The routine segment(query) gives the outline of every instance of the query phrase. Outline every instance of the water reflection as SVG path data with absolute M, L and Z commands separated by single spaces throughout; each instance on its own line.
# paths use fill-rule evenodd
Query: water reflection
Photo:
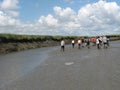
M 42 63 L 48 56 L 48 54 L 51 50 L 55 50 L 51 48 L 42 48 L 40 49 L 36 49 L 32 50 L 22 51 L 17 53 L 13 53 L 5 55 L 0 56 L 0 87 L 12 81 L 13 80 L 17 79 L 17 78 L 22 76 L 26 74 Z

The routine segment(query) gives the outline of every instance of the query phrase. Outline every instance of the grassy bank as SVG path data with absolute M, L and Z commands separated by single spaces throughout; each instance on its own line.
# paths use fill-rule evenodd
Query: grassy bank
M 0 54 L 4 54 L 12 52 L 16 52 L 18 51 L 30 49 L 37 48 L 52 46 L 55 46 L 60 45 L 60 41 L 63 39 L 65 40 L 66 44 L 70 44 L 72 39 L 77 40 L 79 38 L 89 38 L 86 36 L 81 36 L 83 37 L 75 36 L 48 36 L 32 35 L 23 35 L 7 34 L 0 34 Z M 120 40 L 120 35 L 111 35 L 110 38 L 111 36 L 111 40 Z
M 77 39 L 82 37 L 72 36 L 48 36 L 32 35 L 23 35 L 7 34 L 0 34 L 0 54 L 4 54 L 8 53 L 13 52 L 24 50 L 30 49 L 43 47 L 54 46 L 60 45 L 60 41 L 63 39 L 65 40 L 66 44 L 69 44 L 70 43 L 72 39 Z M 88 37 L 83 37 L 86 38 Z

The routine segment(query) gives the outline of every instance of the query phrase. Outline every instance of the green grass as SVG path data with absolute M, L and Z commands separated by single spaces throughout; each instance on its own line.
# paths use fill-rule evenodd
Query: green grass
M 66 42 L 66 44 L 70 44 L 72 39 L 77 40 L 81 38 L 90 38 L 87 36 L 53 36 L 37 35 L 25 35 L 9 34 L 0 34 L 0 54 L 14 52 L 24 50 L 35 48 L 37 48 L 51 46 L 59 45 L 61 40 L 64 39 Z M 114 40 L 112 41 L 116 40 L 120 40 L 120 34 L 118 35 L 111 35 L 109 36 L 113 39 L 110 41 Z
M 80 38 L 88 38 L 88 36 L 49 36 L 45 35 L 47 36 L 43 35 L 24 35 L 10 34 L 0 34 L 0 42 L 6 42 L 4 43 L 11 42 L 28 42 L 41 41 L 52 40 L 56 41 L 60 41 L 62 39 L 66 40 L 70 40 L 75 39 L 76 40 Z M 116 35 L 110 35 L 110 37 L 120 37 L 120 34 Z
M 43 41 L 50 40 L 59 41 L 63 39 L 67 40 L 71 39 L 69 40 L 74 39 L 83 38 L 87 38 L 87 36 L 82 37 L 74 36 L 49 36 L 45 35 L 47 36 L 43 35 L 24 35 L 10 34 L 0 34 L 0 42 L 25 42 L 29 41 L 27 42 L 39 41 Z

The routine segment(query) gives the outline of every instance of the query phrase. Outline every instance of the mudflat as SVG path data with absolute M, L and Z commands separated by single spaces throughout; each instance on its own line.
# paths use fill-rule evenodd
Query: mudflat
M 106 49 L 102 48 L 101 49 L 97 49 L 97 47 L 93 46 L 89 47 L 91 48 L 89 49 L 85 47 L 85 48 L 78 49 L 77 44 L 73 49 L 71 45 L 66 46 L 64 52 L 60 51 L 60 47 L 55 47 L 40 49 L 32 50 L 15 54 L 5 56 L 0 56 L 3 67 L 1 65 L 0 68 L 0 74 L 2 71 L 2 75 L 0 75 L 0 80 L 4 81 L 2 82 L 4 83 L 0 83 L 0 90 L 120 90 L 120 41 L 113 41 L 115 42 L 110 42 L 110 47 Z M 5 74 L 4 70 L 6 64 L 7 67 L 9 65 L 8 71 L 11 66 L 11 72 L 5 72 L 9 75 L 3 75 Z M 8 74 L 11 73 L 14 72 L 14 78 L 13 76 L 12 78 L 13 74 Z M 11 57 L 14 57 L 10 60 L 7 59 Z M 16 67 L 16 72 L 15 74 L 14 67 Z M 17 63 L 8 63 L 12 61 Z M 14 58 L 15 55 L 18 57 Z M 30 69 L 30 67 L 34 67 Z M 19 65 L 19 67 L 16 66 Z M 22 69 L 19 68 L 22 67 Z M 9 83 L 6 82 L 9 81 Z M 5 58 L 5 63 L 4 61 Z M 29 68 L 29 69 L 25 69 L 28 68 Z

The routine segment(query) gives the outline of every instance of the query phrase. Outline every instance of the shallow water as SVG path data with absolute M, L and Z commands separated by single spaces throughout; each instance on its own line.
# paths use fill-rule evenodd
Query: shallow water
M 53 50 L 57 48 L 52 49 L 54 48 L 39 48 L 41 49 L 36 49 L 24 51 L 19 52 L 15 53 L 14 53 L 3 55 L 0 56 L 0 86 L 5 86 L 3 85 L 9 83 L 18 78 L 26 74 L 31 71 L 38 66 L 44 61 L 48 58 L 48 53 Z
M 73 52 L 73 50 L 70 45 L 66 47 L 66 48 L 65 52 L 60 52 L 60 47 L 51 47 L 36 49 L 18 52 L 4 55 L 0 55 L 0 88 L 4 87 L 5 85 L 10 83 L 25 75 L 29 74 L 29 72 L 34 71 L 34 69 L 41 65 L 43 62 L 47 62 L 46 65 L 51 68 L 47 68 L 46 66 L 47 70 L 45 73 L 52 75 L 53 74 L 57 75 L 52 79 L 56 78 L 55 79 L 56 81 L 57 76 L 64 77 L 65 72 L 64 71 L 62 68 L 67 69 L 64 67 L 68 66 L 69 68 L 67 68 L 68 72 L 70 68 L 70 71 L 73 70 L 73 71 L 69 73 L 74 73 L 74 71 L 76 71 L 75 75 L 72 77 L 77 77 L 77 76 L 76 72 L 79 75 L 81 75 L 80 80 L 81 85 L 85 83 L 82 82 L 90 83 L 87 81 L 85 81 L 85 75 L 88 79 L 93 80 L 94 80 L 93 82 L 98 79 L 99 79 L 95 74 L 97 73 L 101 78 L 105 78 L 106 74 L 107 76 L 106 72 L 111 68 L 111 72 L 108 72 L 110 76 L 108 77 L 112 77 L 112 75 L 116 75 L 117 74 L 115 71 L 119 70 L 119 56 L 120 42 L 111 42 L 110 45 L 111 46 L 107 49 L 103 49 L 99 50 L 98 51 L 96 47 L 89 49 L 84 49 L 78 50 L 78 48 L 75 48 Z M 53 69 L 55 69 L 57 70 L 53 72 L 55 73 L 53 73 L 49 71 Z M 51 77 L 53 76 L 45 78 L 49 80 L 50 79 L 52 83 Z M 42 74 L 40 75 L 44 77 L 45 75 L 44 73 L 40 73 Z M 62 78 L 61 78 L 62 82 L 64 83 L 64 79 Z M 112 59 L 114 59 L 116 58 L 115 62 L 114 63 Z M 91 73 L 92 69 L 95 72 Z M 41 85 L 44 84 L 41 80 Z M 59 87 L 61 83 L 59 82 L 58 86 Z M 95 78 L 91 76 L 94 75 L 95 75 Z M 73 64 L 73 68 L 70 67 L 69 66 L 72 66 Z M 103 75 L 100 76 L 99 73 Z M 79 88 L 75 90 L 80 90 Z M 60 69 L 60 72 L 57 71 Z M 90 79 L 89 76 L 89 75 L 91 75 Z M 85 85 L 83 88 L 86 88 Z M 50 58 L 50 62 L 49 60 L 48 58 Z M 45 86 L 43 85 L 43 87 L 47 87 Z M 98 87 L 100 86 L 102 85 L 98 85 Z M 102 89 L 100 90 L 104 90 L 106 89 Z M 82 72 L 78 73 L 80 71 L 79 70 Z M 97 71 L 98 69 L 100 72 Z M 49 53 L 53 52 L 52 53 L 52 54 Z M 106 82 L 108 82 L 107 79 Z M 67 85 L 66 88 L 68 88 Z M 58 57 L 55 56 L 57 55 Z M 106 59 L 105 61 L 103 60 Z M 62 84 L 61 86 L 63 87 Z M 75 67 L 79 67 L 77 68 Z M 48 83 L 47 85 L 49 85 Z M 13 86 L 12 88 L 14 88 Z M 11 88 L 10 90 L 12 90 Z M 85 90 L 87 89 L 83 89 Z M 52 55 L 54 56 L 51 56 Z M 55 67 L 56 66 L 58 67 Z M 56 68 L 53 68 L 54 67 Z M 101 68 L 98 68 L 99 67 Z M 85 71 L 87 72 L 84 72 Z M 60 75 L 62 76 L 59 76 Z M 79 82 L 79 79 L 78 80 Z M 112 82 L 112 79 L 111 80 Z M 84 81 L 81 81 L 82 80 Z M 74 84 L 73 85 L 74 87 Z M 80 67 L 80 69 L 79 68 Z

